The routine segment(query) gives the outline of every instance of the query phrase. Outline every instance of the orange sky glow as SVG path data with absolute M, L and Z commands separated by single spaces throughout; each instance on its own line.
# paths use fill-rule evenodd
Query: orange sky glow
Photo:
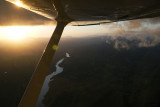
M 0 27 L 0 40 L 3 40 L 18 41 L 16 42 L 26 40 L 28 38 L 42 38 L 40 37 L 49 38 L 51 36 L 55 28 L 55 26 L 2 26 L 4 27 Z M 67 26 L 64 31 L 62 37 L 68 37 L 66 36 L 73 37 L 85 37 L 99 35 L 105 35 L 108 31 L 105 27 L 101 26 L 91 26 L 79 27 Z

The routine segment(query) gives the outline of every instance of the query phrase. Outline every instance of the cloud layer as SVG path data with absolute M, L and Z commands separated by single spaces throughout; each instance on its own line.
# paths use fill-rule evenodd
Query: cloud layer
M 155 17 L 157 18 L 147 19 L 142 19 L 130 21 L 120 22 L 111 24 L 105 26 L 113 33 L 108 33 L 107 35 L 108 37 L 106 41 L 107 44 L 112 44 L 116 49 L 120 49 L 124 48 L 125 49 L 129 49 L 135 47 L 150 47 L 158 45 L 160 42 L 160 17 Z

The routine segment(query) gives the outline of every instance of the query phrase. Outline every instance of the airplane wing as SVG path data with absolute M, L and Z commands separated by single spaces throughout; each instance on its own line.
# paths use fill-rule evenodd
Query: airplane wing
M 60 12 L 61 11 L 66 14 L 66 16 L 73 20 L 72 25 L 88 25 L 106 23 L 112 22 L 129 20 L 145 18 L 150 18 L 160 16 L 160 1 L 158 0 L 106 0 L 58 0 L 6 0 L 8 1 L 18 5 L 19 4 L 24 8 L 37 13 L 50 19 L 55 20 Z
M 53 5 L 52 4 L 51 0 L 5 0 L 12 3 L 18 6 L 26 9 L 41 15 L 50 19 L 54 20 L 55 18 L 56 16 L 57 18 L 57 13 Z

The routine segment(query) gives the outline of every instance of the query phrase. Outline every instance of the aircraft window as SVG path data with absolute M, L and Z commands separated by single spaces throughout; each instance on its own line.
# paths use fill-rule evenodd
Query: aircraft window
M 39 99 L 37 102 L 37 107 L 66 107 L 64 106 L 73 107 L 91 107 L 106 106 L 127 107 L 131 106 L 135 107 L 140 106 L 152 106 L 154 105 L 159 106 L 159 94 L 160 90 L 158 89 L 160 78 L 159 80 L 160 72 L 160 46 L 159 23 L 159 18 L 150 19 L 131 21 L 121 22 L 109 24 L 101 26 L 74 27 L 68 26 L 65 30 L 52 64 L 49 73 L 46 77 Z M 75 32 L 82 31 L 86 33 L 75 34 Z M 72 32 L 69 36 L 68 30 Z M 72 28 L 73 31 L 69 30 Z
M 49 70 L 47 74 L 38 100 L 37 101 L 37 107 L 101 107 L 160 107 L 160 85 L 159 87 L 160 79 L 160 25 L 160 19 L 158 16 L 157 18 L 143 19 L 110 23 L 100 23 L 95 21 L 93 25 L 92 21 L 85 22 L 74 22 L 65 28 L 58 46 L 54 44 L 53 48 L 56 52 Z M 0 107 L 17 107 L 39 60 L 55 28 L 55 22 L 26 10 L 21 8 L 25 5 L 17 3 L 20 7 L 12 5 L 4 0 L 0 0 L 0 59 Z M 149 9 L 133 5 L 133 9 L 134 13 L 129 16 L 128 13 L 130 13 L 128 5 L 126 7 L 127 11 L 122 12 L 121 17 L 116 17 L 117 13 L 125 3 L 121 3 L 120 8 L 114 8 L 118 11 L 113 11 L 114 14 L 110 17 L 115 19 L 120 18 L 124 19 L 130 16 L 137 17 L 136 14 L 145 12 L 139 18 L 144 18 L 143 15 L 151 18 L 150 13 L 156 13 L 152 15 L 159 16 L 159 6 L 158 1 L 154 2 L 157 5 L 152 5 L 152 0 L 150 0 L 144 5 L 149 5 Z M 66 10 L 65 12 L 69 11 L 75 13 L 79 7 L 74 7 L 71 1 L 67 0 L 73 7 L 69 9 L 69 4 L 65 5 Z M 53 11 L 51 12 L 49 8 L 37 9 L 43 13 L 45 11 L 53 13 L 52 15 L 56 18 L 57 12 Z M 86 8 L 85 15 L 78 9 L 80 16 L 87 15 L 88 17 L 87 11 L 94 15 L 96 13 L 88 8 Z M 38 0 L 21 0 L 19 1 L 32 2 L 31 5 L 39 6 Z M 108 17 L 99 16 L 90 16 L 89 19 L 104 19 Z M 40 4 L 45 8 L 44 0 L 39 0 Z M 70 26 L 73 25 L 91 25 L 93 26 Z M 153 7 L 157 8 L 153 11 L 148 10 Z M 145 9 L 142 11 L 135 11 L 140 8 Z M 81 4 L 84 4 L 80 0 L 76 0 Z M 143 1 L 139 2 L 135 1 L 134 3 L 143 3 Z M 98 10 L 93 4 L 93 9 Z M 6 0 L 9 1 L 17 1 L 15 0 Z M 98 9 L 104 9 L 99 7 Z M 150 11 L 147 13 L 144 11 Z M 74 15 L 72 17 L 78 17 Z M 99 25 L 94 25 L 98 23 Z

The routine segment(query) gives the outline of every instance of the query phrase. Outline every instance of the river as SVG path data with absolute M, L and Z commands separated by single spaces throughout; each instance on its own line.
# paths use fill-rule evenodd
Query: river
M 66 56 L 58 61 L 56 64 L 56 71 L 47 76 L 46 77 L 42 88 L 40 94 L 39 99 L 38 99 L 36 107 L 45 107 L 45 106 L 42 101 L 43 100 L 45 95 L 48 91 L 49 89 L 49 85 L 50 81 L 54 80 L 51 78 L 54 77 L 54 76 L 59 74 L 63 72 L 63 67 L 59 66 L 65 59 L 65 58 L 69 58 L 71 56 L 67 53 L 66 52 Z

